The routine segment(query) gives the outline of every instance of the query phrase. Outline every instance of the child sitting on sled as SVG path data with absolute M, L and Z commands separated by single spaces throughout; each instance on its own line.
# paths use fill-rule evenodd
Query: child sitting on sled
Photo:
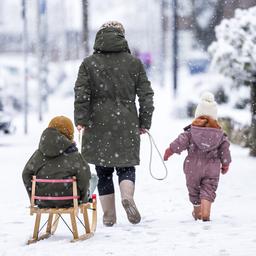
M 40 179 L 66 179 L 75 176 L 77 177 L 78 192 L 80 196 L 80 202 L 87 202 L 88 198 L 95 188 L 97 184 L 97 176 L 91 174 L 89 166 L 78 151 L 75 142 L 73 141 L 74 135 L 74 129 L 72 121 L 68 118 L 64 116 L 57 116 L 51 120 L 47 128 L 42 133 L 38 149 L 36 150 L 27 163 L 22 174 L 23 181 L 29 196 L 31 196 L 32 176 L 36 176 Z M 56 196 L 56 193 L 62 196 L 64 196 L 72 194 L 72 186 L 67 184 L 48 183 L 37 187 L 37 190 L 39 195 L 46 196 Z M 37 205 L 40 207 L 71 207 L 73 200 L 51 201 L 43 201 L 37 200 Z
M 204 221 L 210 221 L 210 216 L 211 204 L 213 203 L 216 196 L 215 194 L 219 181 L 220 170 L 223 175 L 227 173 L 231 159 L 229 148 L 230 144 L 226 135 L 221 128 L 217 120 L 217 104 L 214 99 L 214 95 L 210 92 L 206 92 L 201 96 L 201 100 L 196 109 L 195 114 L 195 118 L 192 123 L 192 124 L 184 128 L 184 132 L 179 135 L 170 145 L 166 150 L 164 156 L 165 161 L 174 153 L 180 154 L 183 150 L 187 150 L 188 154 L 185 159 L 184 164 L 184 171 L 186 178 L 186 183 L 189 194 L 189 198 L 194 207 L 192 214 L 195 220 L 200 219 Z

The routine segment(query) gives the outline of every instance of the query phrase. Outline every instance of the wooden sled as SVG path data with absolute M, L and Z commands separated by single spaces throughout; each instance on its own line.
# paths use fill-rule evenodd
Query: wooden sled
M 97 202 L 95 193 L 92 196 L 92 201 L 87 203 L 78 205 L 78 198 L 76 177 L 68 179 L 57 180 L 41 179 L 36 179 L 36 176 L 33 176 L 32 183 L 31 203 L 30 210 L 30 215 L 36 214 L 34 229 L 32 239 L 28 240 L 27 244 L 35 243 L 36 242 L 48 238 L 56 232 L 60 218 L 64 222 L 71 232 L 73 236 L 72 242 L 80 241 L 85 240 L 92 237 L 96 229 L 97 221 Z M 73 196 L 56 197 L 36 196 L 36 183 L 72 183 L 73 189 Z M 39 200 L 73 200 L 73 207 L 67 208 L 40 208 L 34 204 L 36 199 Z M 48 218 L 45 224 L 40 228 L 41 214 L 47 214 Z M 77 220 L 83 225 L 84 232 L 82 235 L 78 235 Z M 62 216 L 64 214 L 70 214 L 71 229 L 67 223 Z M 47 224 L 45 234 L 39 235 L 40 232 L 46 224 Z M 79 212 L 82 214 L 83 220 L 80 220 L 79 216 Z M 91 212 L 89 215 L 89 211 Z

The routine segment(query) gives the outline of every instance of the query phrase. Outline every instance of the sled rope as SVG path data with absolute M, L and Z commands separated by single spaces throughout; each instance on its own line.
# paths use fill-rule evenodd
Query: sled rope
M 82 141 L 84 129 L 81 129 L 79 132 L 78 137 L 78 141 L 79 145 L 78 150 L 80 154 L 82 151 Z
M 150 145 L 150 152 L 149 169 L 151 177 L 157 180 L 162 180 L 166 179 L 166 178 L 168 174 L 168 170 L 166 165 L 158 148 L 152 136 L 148 130 L 146 130 L 147 135 L 148 134 Z M 156 177 L 153 173 L 152 170 L 152 160 L 153 150 L 153 146 L 154 146 L 160 158 L 165 170 L 165 175 L 161 178 Z

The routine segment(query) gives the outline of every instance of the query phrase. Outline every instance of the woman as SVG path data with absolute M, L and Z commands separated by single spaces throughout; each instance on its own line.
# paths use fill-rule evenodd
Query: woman
M 82 153 L 85 159 L 90 163 L 95 165 L 97 174 L 99 178 L 98 186 L 98 190 L 103 211 L 103 223 L 107 226 L 115 225 L 116 217 L 114 193 L 114 187 L 112 176 L 115 168 L 118 176 L 122 201 L 124 207 L 129 221 L 134 224 L 139 223 L 141 218 L 133 198 L 135 186 L 135 165 L 139 165 L 140 138 L 140 134 L 145 133 L 146 129 L 150 129 L 153 110 L 153 91 L 147 77 L 143 66 L 140 60 L 131 55 L 125 36 L 125 30 L 120 22 L 111 21 L 102 25 L 96 36 L 94 47 L 94 54 L 84 59 L 80 66 L 77 80 L 75 86 L 75 123 L 78 130 L 83 130 L 83 142 Z M 139 107 L 138 115 L 135 101 L 138 95 Z

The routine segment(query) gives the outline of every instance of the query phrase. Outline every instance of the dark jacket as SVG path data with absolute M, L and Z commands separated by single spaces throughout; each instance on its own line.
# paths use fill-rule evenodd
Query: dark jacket
M 88 198 L 89 178 L 90 180 L 91 175 L 89 167 L 87 163 L 78 152 L 78 151 L 74 143 L 73 143 L 55 129 L 51 128 L 47 128 L 42 134 L 39 145 L 39 147 L 34 153 L 27 163 L 22 174 L 23 181 L 29 195 L 31 195 L 32 177 L 35 174 L 37 178 L 48 179 L 62 179 L 71 178 L 75 175 L 77 179 L 78 191 L 80 198 L 83 202 L 87 202 Z M 37 191 L 36 195 L 41 196 L 68 196 L 72 195 L 72 183 L 37 183 L 36 191 Z M 66 207 L 72 205 L 72 200 L 60 201 L 41 201 L 37 200 L 37 204 L 42 207 Z
M 149 129 L 151 125 L 152 114 L 154 109 L 153 104 L 153 91 L 147 77 L 141 61 L 130 54 L 127 42 L 123 34 L 114 28 L 104 28 L 97 33 L 94 48 L 94 54 L 84 59 L 79 69 L 78 77 L 75 86 L 75 124 L 84 125 L 86 128 L 83 138 L 83 143 L 82 154 L 88 162 L 97 165 L 113 167 L 124 167 L 138 165 L 139 161 L 140 139 L 139 128 L 144 128 Z M 138 114 L 135 100 L 138 95 L 139 109 Z

